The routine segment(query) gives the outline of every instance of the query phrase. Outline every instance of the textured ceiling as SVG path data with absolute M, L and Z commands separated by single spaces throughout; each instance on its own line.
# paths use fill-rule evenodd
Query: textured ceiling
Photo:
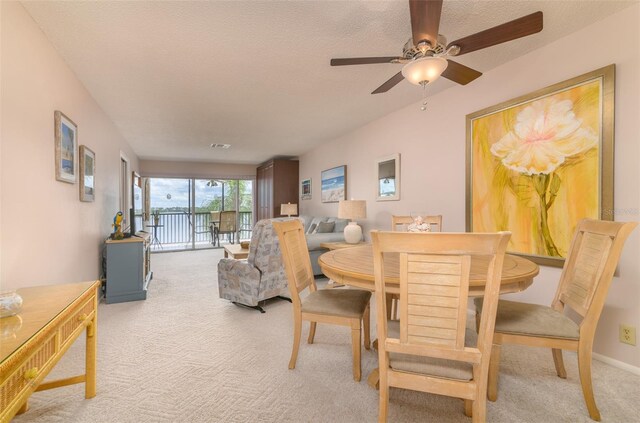
M 349 1 L 116 2 L 28 1 L 24 6 L 141 158 L 222 162 L 257 163 L 277 155 L 300 155 L 324 140 L 328 140 L 420 99 L 421 90 L 405 81 L 387 93 L 373 96 L 370 92 L 401 69 L 399 65 L 385 64 L 331 68 L 328 61 L 333 57 L 346 57 L 399 55 L 410 34 L 408 1 Z M 545 29 L 539 34 L 459 57 L 458 61 L 484 72 L 628 6 L 631 2 L 603 1 L 445 1 L 440 30 L 450 41 L 542 9 Z M 453 84 L 441 77 L 430 89 L 431 94 L 449 87 Z M 212 150 L 210 143 L 231 143 L 229 150 Z

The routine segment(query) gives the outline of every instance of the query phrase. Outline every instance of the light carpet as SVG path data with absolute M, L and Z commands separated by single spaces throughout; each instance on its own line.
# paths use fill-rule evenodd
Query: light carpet
M 377 421 L 379 393 L 367 386 L 366 377 L 377 365 L 376 352 L 363 350 L 363 380 L 358 383 L 352 380 L 350 334 L 347 328 L 319 324 L 314 345 L 306 344 L 307 324 L 305 324 L 296 370 L 287 370 L 292 340 L 291 304 L 280 300 L 268 301 L 265 314 L 239 307 L 218 298 L 216 265 L 222 254 L 221 249 L 152 255 L 153 280 L 146 301 L 99 306 L 97 397 L 84 400 L 84 385 L 78 385 L 36 393 L 31 398 L 29 412 L 14 419 L 18 422 L 343 422 Z M 499 398 L 495 403 L 488 402 L 488 422 L 590 422 L 581 392 L 575 354 L 565 353 L 568 380 L 556 377 L 550 350 L 505 346 L 502 355 Z M 640 421 L 640 377 L 594 360 L 593 371 L 596 400 L 605 422 Z M 391 388 L 389 422 L 471 422 L 464 414 L 462 400 Z M 84 342 L 81 338 L 53 371 L 52 377 L 69 376 L 83 372 Z

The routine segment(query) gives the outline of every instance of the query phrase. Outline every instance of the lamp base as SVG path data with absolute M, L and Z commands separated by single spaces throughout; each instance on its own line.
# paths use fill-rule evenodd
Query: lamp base
M 356 222 L 352 221 L 345 227 L 344 232 L 345 242 L 351 244 L 355 244 L 359 243 L 362 239 L 362 229 Z

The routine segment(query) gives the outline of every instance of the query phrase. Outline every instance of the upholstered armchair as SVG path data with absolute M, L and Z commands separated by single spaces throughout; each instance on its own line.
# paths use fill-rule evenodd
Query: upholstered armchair
M 277 236 L 271 221 L 288 220 L 284 218 L 279 219 L 267 219 L 257 222 L 253 230 L 249 253 L 247 260 L 227 259 L 221 259 L 218 265 L 218 282 L 220 298 L 227 299 L 235 304 L 253 308 L 263 313 L 265 311 L 258 305 L 262 301 L 270 298 L 284 296 L 288 291 L 287 279 L 282 262 L 282 257 Z

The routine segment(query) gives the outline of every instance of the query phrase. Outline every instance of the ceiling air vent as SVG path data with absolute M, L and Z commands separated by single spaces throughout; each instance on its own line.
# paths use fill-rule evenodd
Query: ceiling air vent
M 209 145 L 211 146 L 210 147 L 214 149 L 227 149 L 231 147 L 231 145 L 229 144 L 225 144 L 213 143 Z

